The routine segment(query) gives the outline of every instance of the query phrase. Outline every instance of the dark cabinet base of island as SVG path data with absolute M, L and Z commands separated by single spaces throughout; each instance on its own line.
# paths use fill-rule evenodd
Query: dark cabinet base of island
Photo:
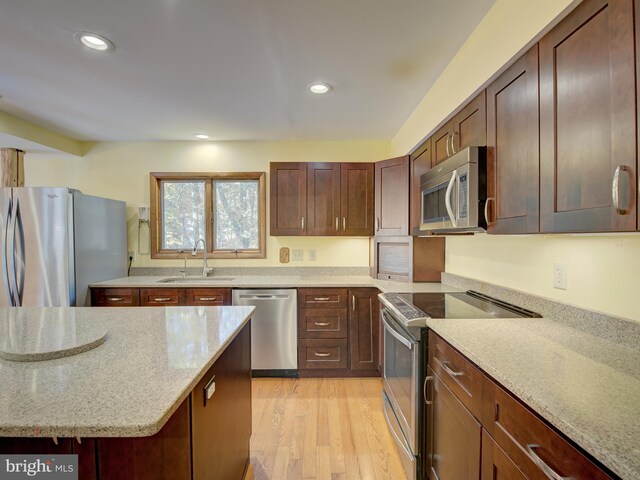
M 251 415 L 251 362 L 250 345 L 251 331 L 249 322 L 229 345 L 158 433 L 150 437 L 106 438 L 58 439 L 56 444 L 51 438 L 0 438 L 0 454 L 79 454 L 79 480 L 107 479 L 112 480 L 178 480 L 182 479 L 213 480 L 240 480 L 246 477 L 250 457 Z M 215 383 L 215 390 L 211 386 L 212 379 Z

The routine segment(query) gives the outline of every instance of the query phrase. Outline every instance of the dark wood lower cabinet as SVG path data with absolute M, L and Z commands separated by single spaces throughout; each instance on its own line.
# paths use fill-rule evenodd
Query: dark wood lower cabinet
M 377 288 L 299 288 L 298 293 L 298 372 L 301 377 L 338 377 L 361 376 L 379 376 L 379 305 Z
M 168 306 L 226 306 L 231 305 L 231 288 L 191 288 L 157 287 L 155 288 L 91 288 L 92 306 L 101 307 Z
M 481 480 L 529 480 L 508 456 L 483 429 L 482 436 L 482 463 Z
M 79 444 L 77 439 L 59 438 L 57 445 L 51 438 L 22 438 L 0 437 L 0 454 L 79 454 L 79 480 L 107 479 L 112 480 L 241 480 L 246 474 L 250 459 L 249 444 L 251 433 L 251 353 L 250 349 L 251 327 L 250 322 L 241 331 L 212 366 L 190 394 L 181 404 L 158 433 L 150 437 L 108 438 L 82 438 Z M 215 382 L 215 391 L 210 388 L 211 396 L 206 400 L 206 388 L 213 378 Z
M 427 435 L 429 475 L 432 480 L 445 480 L 478 479 L 480 475 L 480 467 L 481 425 L 432 370 L 428 367 L 428 375 L 433 377 L 433 383 L 431 403 L 428 416 Z

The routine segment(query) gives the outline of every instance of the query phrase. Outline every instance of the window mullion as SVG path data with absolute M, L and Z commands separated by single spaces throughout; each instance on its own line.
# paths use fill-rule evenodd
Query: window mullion
M 205 202 L 206 234 L 207 238 L 206 238 L 208 249 L 208 253 L 213 253 L 214 249 L 213 244 L 214 235 L 213 216 L 213 189 L 212 187 L 213 181 L 212 177 L 206 180 L 205 189 Z

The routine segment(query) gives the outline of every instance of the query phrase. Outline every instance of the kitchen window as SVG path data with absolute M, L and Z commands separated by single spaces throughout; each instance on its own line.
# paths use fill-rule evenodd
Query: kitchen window
M 189 255 L 196 241 L 201 238 L 206 241 L 209 256 L 213 258 L 266 258 L 266 197 L 264 172 L 241 172 L 237 173 L 151 173 L 151 258 L 181 258 L 184 254 Z M 200 251 L 197 256 L 203 257 Z

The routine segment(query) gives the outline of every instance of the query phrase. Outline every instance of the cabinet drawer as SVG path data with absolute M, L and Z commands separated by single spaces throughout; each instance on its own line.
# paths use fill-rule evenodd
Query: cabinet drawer
M 184 289 L 161 288 L 157 289 L 140 289 L 140 304 L 143 306 L 171 306 L 184 305 Z
M 92 305 L 101 307 L 114 306 L 119 306 L 123 307 L 130 306 L 140 306 L 139 289 L 121 288 L 99 288 L 91 290 L 92 300 Z
M 482 404 L 483 375 L 481 371 L 452 347 L 436 334 L 431 331 L 429 335 L 429 364 L 442 380 L 454 393 L 459 399 L 477 418 L 481 418 Z
M 556 472 L 559 477 L 577 480 L 598 480 L 611 478 L 559 434 L 517 400 L 485 376 L 484 394 L 483 425 L 496 442 L 523 472 L 527 478 L 534 480 L 552 478 L 545 474 L 545 470 Z
M 300 339 L 298 347 L 298 363 L 300 369 L 346 369 L 348 364 L 347 359 L 347 339 L 332 339 L 326 340 L 322 339 Z
M 345 308 L 311 308 L 309 309 L 300 309 L 298 313 L 298 338 L 336 338 L 347 339 L 347 326 L 348 310 Z
M 483 428 L 482 435 L 482 441 L 481 480 L 500 480 L 504 479 L 517 480 L 527 480 L 527 479 L 505 452 L 495 442 L 487 433 Z
M 218 306 L 231 305 L 231 289 L 208 289 L 190 288 L 185 290 L 185 304 L 192 306 Z
M 348 307 L 348 294 L 347 289 L 325 288 L 313 289 L 315 288 L 302 288 L 298 290 L 298 308 L 305 308 Z

